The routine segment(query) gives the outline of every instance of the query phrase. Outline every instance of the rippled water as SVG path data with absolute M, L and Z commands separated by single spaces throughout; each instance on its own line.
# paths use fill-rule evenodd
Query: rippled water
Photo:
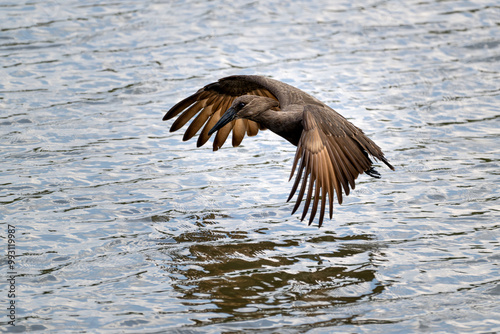
M 500 8 L 495 1 L 370 1 L 360 2 L 338 1 L 225 1 L 41 1 L 0 3 L 0 206 L 2 250 L 6 255 L 8 223 L 16 227 L 16 327 L 7 324 L 8 259 L 2 258 L 2 331 L 87 332 L 247 332 L 300 333 L 361 332 L 500 332 L 499 156 L 500 62 Z M 379 166 L 384 178 L 377 180 L 361 175 L 356 189 L 319 229 L 299 221 L 299 215 L 289 215 L 294 203 L 285 203 L 292 183 L 287 183 L 295 148 L 268 131 L 244 140 L 240 148 L 227 147 L 214 153 L 209 145 L 197 149 L 195 142 L 182 142 L 182 133 L 168 133 L 170 123 L 160 121 L 165 111 L 178 101 L 219 77 L 238 73 L 266 75 L 290 83 L 320 98 L 360 127 L 381 146 L 397 172 Z

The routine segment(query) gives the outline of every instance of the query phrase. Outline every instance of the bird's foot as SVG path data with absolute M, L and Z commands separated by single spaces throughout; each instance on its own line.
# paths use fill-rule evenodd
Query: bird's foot
M 372 177 L 377 178 L 381 178 L 381 174 L 372 167 L 373 168 L 368 169 L 365 173 Z

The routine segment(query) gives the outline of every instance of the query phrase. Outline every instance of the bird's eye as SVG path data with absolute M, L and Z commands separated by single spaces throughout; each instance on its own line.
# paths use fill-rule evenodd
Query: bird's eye
M 241 109 L 244 107 L 245 107 L 246 104 L 244 102 L 240 102 L 238 105 L 238 108 Z

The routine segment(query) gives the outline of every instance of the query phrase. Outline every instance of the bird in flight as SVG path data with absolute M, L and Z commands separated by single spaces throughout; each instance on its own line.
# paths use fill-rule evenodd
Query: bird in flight
M 213 150 L 217 151 L 225 142 L 232 131 L 232 144 L 235 148 L 240 145 L 245 135 L 254 136 L 261 130 L 269 129 L 297 147 L 289 180 L 296 175 L 288 200 L 292 199 L 298 189 L 298 195 L 292 214 L 296 212 L 305 195 L 305 202 L 301 219 L 306 218 L 312 201 L 312 206 L 309 218 L 309 226 L 313 221 L 319 209 L 319 228 L 323 224 L 326 205 L 328 201 L 330 220 L 333 215 L 333 199 L 336 192 L 338 204 L 342 204 L 342 194 L 349 195 L 351 189 L 355 189 L 355 179 L 363 172 L 375 178 L 380 178 L 380 174 L 373 168 L 370 156 L 381 161 L 392 170 L 395 169 L 384 156 L 382 150 L 357 127 L 331 108 L 312 96 L 297 88 L 282 82 L 266 77 L 254 75 L 236 75 L 220 79 L 201 88 L 197 92 L 174 105 L 163 117 L 164 122 L 177 116 L 169 131 L 177 131 L 192 119 L 183 136 L 184 141 L 191 139 L 201 130 L 197 140 L 197 147 L 204 145 L 214 133 Z

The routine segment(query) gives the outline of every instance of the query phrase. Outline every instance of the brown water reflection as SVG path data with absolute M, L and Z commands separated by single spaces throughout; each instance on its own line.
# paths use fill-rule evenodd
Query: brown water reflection
M 263 238 L 256 238 L 243 231 L 217 231 L 218 225 L 200 225 L 197 229 L 177 235 L 164 231 L 166 237 L 170 242 L 160 250 L 165 256 L 165 261 L 156 264 L 161 266 L 172 280 L 172 287 L 180 294 L 185 306 L 190 306 L 194 309 L 197 305 L 210 303 L 217 307 L 210 311 L 225 314 L 220 318 L 253 319 L 267 317 L 274 314 L 281 314 L 288 309 L 290 313 L 299 311 L 312 312 L 318 309 L 338 304 L 346 305 L 380 293 L 385 289 L 376 279 L 376 266 L 371 263 L 372 254 L 379 246 L 370 235 L 354 235 L 343 237 L 327 234 L 315 237 L 291 238 L 280 240 L 266 240 L 265 231 L 257 231 Z M 316 248 L 318 252 L 311 252 L 311 247 Z

